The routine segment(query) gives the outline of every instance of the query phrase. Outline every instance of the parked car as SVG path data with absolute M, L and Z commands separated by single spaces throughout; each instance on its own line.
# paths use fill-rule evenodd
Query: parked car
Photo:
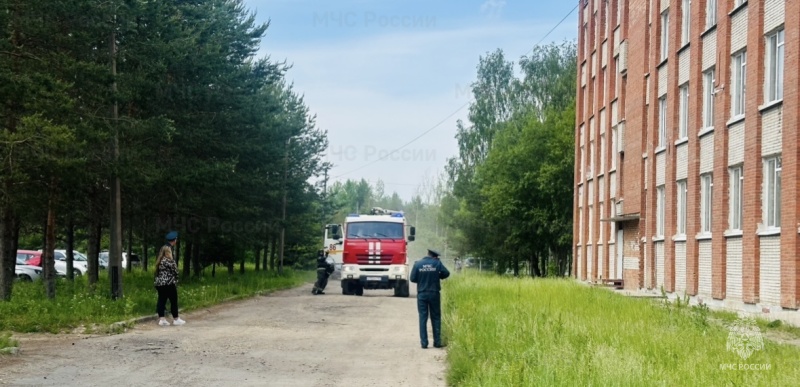
M 42 272 L 42 268 L 35 266 L 27 265 L 24 260 L 17 254 L 15 269 L 15 275 L 16 279 L 27 282 L 31 281 L 40 280 Z
M 73 268 L 79 270 L 81 275 L 88 273 L 88 258 L 80 252 L 73 250 Z M 66 268 L 67 250 L 55 250 L 54 254 L 56 262 L 63 261 Z
M 25 260 L 27 265 L 42 267 L 42 251 L 24 250 L 17 250 L 17 255 L 23 254 L 27 256 Z M 64 250 L 54 251 L 55 267 L 56 271 L 58 272 L 67 273 L 67 268 L 66 256 Z M 79 261 L 77 258 L 73 260 L 73 275 L 84 275 L 88 270 L 87 266 L 88 262 L 86 261 Z
M 109 263 L 109 251 L 104 251 L 99 254 L 99 259 L 105 262 L 105 266 L 108 267 Z M 136 267 L 141 265 L 141 260 L 137 254 L 131 254 L 131 260 L 132 266 Z M 127 252 L 122 252 L 122 258 L 121 267 L 127 267 L 127 256 L 128 256 Z
M 104 269 L 108 267 L 108 252 L 100 252 L 98 257 L 99 263 L 101 268 L 105 268 Z
M 15 277 L 21 281 L 31 281 L 40 280 L 42 273 L 42 268 L 38 266 L 28 265 L 25 260 L 28 255 L 23 253 L 23 254 L 18 253 L 16 257 L 15 273 Z M 56 276 L 59 278 L 67 276 L 63 271 L 56 270 Z

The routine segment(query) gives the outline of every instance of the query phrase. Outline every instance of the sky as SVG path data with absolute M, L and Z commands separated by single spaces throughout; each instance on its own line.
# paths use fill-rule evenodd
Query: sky
M 244 0 L 245 5 L 255 13 L 258 22 L 270 22 L 258 55 L 292 64 L 286 77 L 304 98 L 319 127 L 328 132 L 329 146 L 325 158 L 334 165 L 330 173 L 331 182 L 364 179 L 373 184 L 383 180 L 386 194 L 396 192 L 406 201 L 424 191 L 422 184 L 439 179 L 449 158 L 457 156 L 456 123 L 459 118 L 466 122 L 471 93 L 470 85 L 476 78 L 479 57 L 501 48 L 507 59 L 517 62 L 574 8 L 578 1 L 519 0 Z M 542 44 L 577 39 L 577 12 L 573 12 Z

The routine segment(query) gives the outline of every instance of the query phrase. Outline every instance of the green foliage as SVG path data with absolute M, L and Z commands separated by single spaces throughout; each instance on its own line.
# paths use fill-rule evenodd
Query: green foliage
M 17 341 L 12 338 L 10 332 L 0 332 L 0 350 L 7 348 L 14 347 L 18 345 Z M 3 352 L 0 352 L 0 356 L 2 356 Z
M 80 328 L 103 332 L 113 323 L 143 316 L 154 315 L 156 298 L 156 293 L 153 287 L 153 274 L 136 270 L 125 274 L 126 295 L 123 302 L 114 302 L 106 291 L 90 292 L 85 276 L 77 278 L 74 282 L 58 281 L 57 297 L 52 300 L 46 298 L 41 283 L 18 283 L 11 301 L 0 303 L 0 331 L 33 332 L 46 332 L 57 333 Z M 274 272 L 260 273 L 252 271 L 252 264 L 243 275 L 219 274 L 213 277 L 182 279 L 178 288 L 181 313 L 213 305 L 232 298 L 241 298 L 276 290 L 290 288 L 310 280 L 310 273 L 285 270 L 282 276 Z M 98 289 L 108 289 L 108 277 L 102 272 Z
M 481 59 L 478 70 L 478 79 L 473 85 L 474 102 L 470 108 L 470 125 L 458 123 L 459 156 L 448 161 L 449 191 L 442 201 L 442 212 L 453 232 L 456 249 L 467 254 L 481 256 L 494 261 L 499 272 L 510 270 L 516 275 L 522 266 L 528 266 L 533 276 L 565 275 L 569 269 L 569 255 L 572 238 L 572 196 L 574 146 L 576 55 L 574 42 L 535 47 L 531 56 L 520 59 L 521 79 L 513 76 L 513 63 L 506 61 L 502 51 L 498 50 Z
M 661 303 L 626 297 L 609 291 L 559 279 L 510 279 L 493 276 L 466 275 L 445 281 L 443 292 L 444 331 L 448 341 L 448 384 L 462 386 L 597 385 L 794 385 L 800 374 L 797 362 L 800 351 L 796 346 L 765 341 L 765 350 L 754 352 L 745 362 L 738 354 L 726 350 L 729 330 L 721 324 L 700 324 L 694 314 L 707 312 L 672 313 Z M 769 364 L 770 370 L 722 370 L 721 364 Z
M 46 213 L 55 213 L 56 245 L 65 247 L 67 233 L 75 232 L 77 245 L 96 259 L 97 250 L 108 248 L 108 231 L 110 180 L 115 174 L 121 178 L 124 247 L 140 254 L 162 244 L 165 230 L 178 229 L 182 241 L 196 247 L 195 272 L 215 262 L 231 265 L 258 250 L 274 254 L 280 229 L 286 228 L 287 265 L 291 267 L 317 246 L 321 222 L 321 188 L 310 183 L 331 167 L 321 160 L 327 145 L 327 132 L 318 128 L 303 98 L 286 79 L 287 64 L 256 55 L 269 24 L 259 24 L 240 0 L 214 0 L 199 2 L 85 1 L 45 1 L 25 2 L 0 0 L 0 221 L 7 232 L 0 237 L 0 299 L 10 298 L 14 247 L 42 249 Z M 119 155 L 114 155 L 114 141 L 119 143 Z

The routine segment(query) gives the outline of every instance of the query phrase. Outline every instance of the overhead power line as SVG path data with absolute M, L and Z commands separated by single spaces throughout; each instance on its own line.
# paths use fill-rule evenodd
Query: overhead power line
M 384 160 L 413 143 L 437 128 L 452 117 L 458 113 L 470 104 L 473 100 L 469 100 L 443 119 L 427 130 L 423 132 L 406 143 L 377 159 L 347 172 L 335 176 L 334 178 L 339 178 L 358 171 Z M 523 56 L 526 56 L 532 52 L 534 48 L 540 44 L 553 32 L 578 8 L 579 2 L 552 28 Z

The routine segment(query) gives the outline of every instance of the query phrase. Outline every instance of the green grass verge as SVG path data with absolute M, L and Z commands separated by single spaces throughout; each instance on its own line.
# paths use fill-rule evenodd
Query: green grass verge
M 719 319 L 730 315 L 712 313 L 706 308 L 671 304 L 650 300 L 625 297 L 603 289 L 593 288 L 568 280 L 516 279 L 473 275 L 457 277 L 444 282 L 443 299 L 444 328 L 448 343 L 448 384 L 462 386 L 595 385 L 639 386 L 644 385 L 795 385 L 800 378 L 800 348 L 765 340 L 765 347 L 745 360 L 735 353 L 725 350 L 730 330 Z M 726 364 L 749 364 L 768 365 L 759 370 L 723 369 Z
M 0 332 L 0 355 L 4 354 L 3 353 L 2 350 L 6 348 L 15 347 L 17 346 L 17 342 L 11 337 L 11 333 L 9 332 Z
M 106 272 L 102 272 L 95 293 L 90 292 L 86 277 L 78 277 L 73 283 L 63 280 L 58 282 L 55 300 L 46 299 L 42 282 L 15 283 L 11 301 L 0 303 L 0 331 L 60 333 L 82 327 L 90 331 L 99 330 L 103 332 L 113 323 L 147 315 L 155 315 L 156 292 L 153 286 L 153 273 L 135 269 L 130 273 L 123 273 L 123 298 L 115 301 L 110 298 L 110 283 Z M 214 279 L 207 273 L 201 278 L 182 279 L 178 287 L 180 311 L 184 312 L 213 305 L 227 299 L 248 297 L 261 292 L 294 287 L 311 280 L 314 274 L 309 272 L 294 272 L 287 269 L 282 276 L 272 272 L 256 272 L 250 268 L 243 274 L 238 274 L 238 264 L 236 273 L 229 276 L 226 269 L 218 270 Z

